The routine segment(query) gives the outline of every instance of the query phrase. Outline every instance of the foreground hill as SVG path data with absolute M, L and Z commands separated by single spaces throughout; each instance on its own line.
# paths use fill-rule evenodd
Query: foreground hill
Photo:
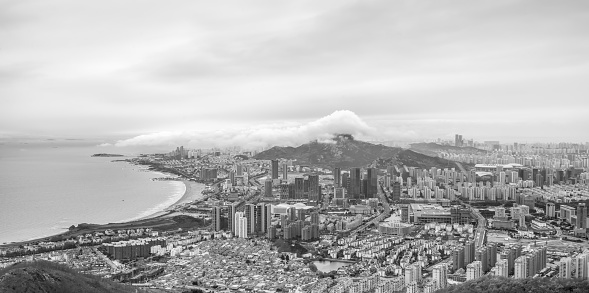
M 349 135 L 338 135 L 330 142 L 324 143 L 315 141 L 296 147 L 274 147 L 258 154 L 254 158 L 265 160 L 280 158 L 296 160 L 296 163 L 300 165 L 310 165 L 326 167 L 340 167 L 344 168 L 355 167 L 373 166 L 382 168 L 388 165 L 406 165 L 410 167 L 416 167 L 427 168 L 434 167 L 443 168 L 456 166 L 453 162 L 441 158 L 433 157 L 418 153 L 413 151 L 395 147 L 390 147 L 379 144 L 374 144 L 356 140 Z
M 444 289 L 442 289 L 434 292 L 439 293 L 518 293 L 522 292 L 539 293 L 562 293 L 560 292 L 574 293 L 589 292 L 589 281 L 578 279 L 559 279 L 537 278 L 517 279 L 501 277 L 484 277 L 477 280 L 469 281 L 459 285 L 452 285 Z
M 58 264 L 45 261 L 30 262 L 20 263 L 0 270 L 0 292 L 6 293 L 17 292 L 58 292 L 62 293 L 77 292 L 100 293 L 113 292 L 118 293 L 136 292 L 136 288 L 126 285 L 121 284 L 95 276 L 80 273 L 63 265 Z
M 468 154 L 483 155 L 487 153 L 487 151 L 480 149 L 472 147 L 459 147 L 448 145 L 442 145 L 434 143 L 415 143 L 411 145 L 410 149 L 427 155 L 434 156 L 441 152 L 461 154 Z

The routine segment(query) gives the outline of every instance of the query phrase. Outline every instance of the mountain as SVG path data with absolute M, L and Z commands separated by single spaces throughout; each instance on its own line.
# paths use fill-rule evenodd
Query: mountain
M 430 168 L 431 167 L 446 168 L 455 166 L 454 162 L 446 160 L 441 158 L 433 157 L 418 153 L 411 150 L 405 150 L 401 148 L 392 147 L 355 140 L 351 135 L 338 135 L 328 142 L 319 142 L 315 141 L 296 147 L 274 147 L 260 153 L 255 156 L 256 159 L 267 160 L 280 158 L 296 160 L 296 164 L 301 165 L 311 165 L 329 168 L 336 167 L 343 167 L 341 168 L 372 166 L 380 168 L 384 168 L 388 165 L 406 165 L 410 167 Z
M 489 152 L 484 150 L 472 147 L 459 147 L 447 145 L 442 145 L 434 143 L 413 143 L 410 148 L 411 150 L 431 156 L 437 156 L 437 154 L 443 152 L 447 153 L 466 154 L 483 155 Z
M 118 283 L 95 276 L 80 273 L 66 266 L 46 261 L 37 261 L 33 262 L 23 262 L 0 270 L 0 292 L 8 293 L 15 292 L 61 292 L 65 293 L 74 292 L 103 293 L 109 292 L 122 293 L 127 293 L 136 292 L 136 288 Z M 139 292 L 150 292 L 143 290 Z
M 589 292 L 589 281 L 581 279 L 563 279 L 535 278 L 517 279 L 501 277 L 489 277 L 485 276 L 476 280 L 469 281 L 459 285 L 452 285 L 446 288 L 435 291 L 437 293 L 518 293 L 522 292 L 545 293 L 558 293 Z

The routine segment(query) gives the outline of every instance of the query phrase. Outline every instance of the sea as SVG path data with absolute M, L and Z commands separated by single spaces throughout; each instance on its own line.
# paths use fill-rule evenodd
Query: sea
M 83 146 L 71 145 L 62 146 L 21 144 L 19 145 L 0 145 L 0 244 L 34 239 L 64 232 L 72 225 L 83 223 L 104 224 L 138 219 L 160 211 L 173 204 L 183 196 L 186 186 L 180 181 L 153 181 L 152 178 L 171 176 L 158 172 L 148 171 L 146 167 L 134 165 L 127 162 L 114 162 L 112 161 L 133 157 L 136 153 L 126 157 L 92 157 L 92 154 L 104 152 L 104 148 L 84 145 Z

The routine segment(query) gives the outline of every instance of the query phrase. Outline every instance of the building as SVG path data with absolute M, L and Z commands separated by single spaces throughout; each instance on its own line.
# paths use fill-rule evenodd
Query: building
M 482 275 L 482 265 L 480 261 L 475 261 L 467 265 L 466 275 L 466 279 L 467 281 L 479 279 Z
M 520 256 L 515 260 L 514 267 L 514 278 L 518 279 L 527 278 L 528 276 L 528 259 L 527 261 L 528 256 Z
M 392 185 L 392 195 L 393 201 L 397 201 L 401 199 L 401 184 L 398 182 L 394 182 Z
M 235 230 L 234 232 L 235 236 L 242 238 L 248 238 L 248 232 L 247 234 L 248 225 L 247 220 L 244 216 L 244 212 L 236 212 L 234 218 L 235 226 Z
M 559 262 L 559 278 L 571 278 L 572 276 L 572 259 L 569 257 L 564 257 L 566 258 L 561 258 Z
M 547 217 L 552 218 L 556 217 L 555 216 L 555 207 L 554 203 L 547 203 L 546 206 L 546 213 Z
M 228 208 L 228 230 L 236 235 L 235 231 L 236 231 L 235 227 L 236 225 L 235 218 L 236 208 L 235 204 L 231 204 Z
M 272 191 L 273 185 L 273 184 L 272 180 L 267 179 L 264 183 L 264 193 L 265 197 L 273 197 Z
M 379 233 L 388 235 L 403 236 L 409 234 L 412 230 L 414 226 L 415 225 L 405 223 L 397 222 L 383 222 L 378 225 L 378 227 Z
M 271 160 L 271 178 L 274 179 L 278 179 L 278 160 Z
M 247 220 L 247 234 L 249 235 L 253 235 L 257 233 L 259 229 L 258 228 L 260 221 L 260 216 L 261 214 L 260 207 L 253 204 L 246 204 L 245 209 L 245 216 Z
M 350 173 L 350 183 L 348 188 L 348 192 L 351 198 L 357 198 L 355 199 L 361 198 L 361 180 L 362 182 L 361 173 L 361 169 L 359 168 L 351 168 Z
M 319 183 L 319 176 L 317 175 L 309 175 L 308 179 L 309 185 L 309 200 L 316 201 L 321 201 L 321 191 Z
M 294 191 L 294 198 L 297 199 L 303 199 L 304 197 L 304 178 L 300 177 L 296 177 L 298 178 L 295 178 Z
M 221 229 L 221 207 L 217 206 L 216 206 L 212 208 L 212 216 L 211 214 L 212 222 L 212 226 L 214 231 L 220 231 Z
M 577 207 L 577 211 L 576 215 L 577 217 L 577 221 L 576 225 L 577 229 L 586 229 L 587 227 L 587 208 L 585 204 L 586 203 L 579 203 Z
M 334 185 L 337 189 L 337 187 L 342 187 L 341 180 L 341 168 L 336 167 L 333 172 L 334 180 Z
M 405 283 L 408 284 L 412 282 L 418 282 L 421 278 L 421 265 L 418 263 L 413 263 L 405 268 L 404 274 L 405 278 Z
M 378 188 L 377 183 L 378 185 L 378 181 L 377 174 L 378 172 L 376 168 L 368 168 L 367 171 L 367 180 L 366 197 L 369 198 L 373 198 L 377 196 Z
M 447 287 L 447 269 L 446 265 L 442 264 L 438 264 L 433 267 L 432 275 L 433 277 L 433 281 L 434 281 L 436 285 L 436 289 L 442 289 Z
M 286 181 L 288 178 L 288 167 L 286 163 L 285 163 L 283 164 L 282 165 L 282 179 Z

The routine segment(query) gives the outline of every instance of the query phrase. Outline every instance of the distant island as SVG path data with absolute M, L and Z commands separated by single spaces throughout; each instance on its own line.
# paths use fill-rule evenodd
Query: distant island
M 117 154 L 110 154 L 104 153 L 101 153 L 97 154 L 93 154 L 92 157 L 122 157 L 125 155 Z

